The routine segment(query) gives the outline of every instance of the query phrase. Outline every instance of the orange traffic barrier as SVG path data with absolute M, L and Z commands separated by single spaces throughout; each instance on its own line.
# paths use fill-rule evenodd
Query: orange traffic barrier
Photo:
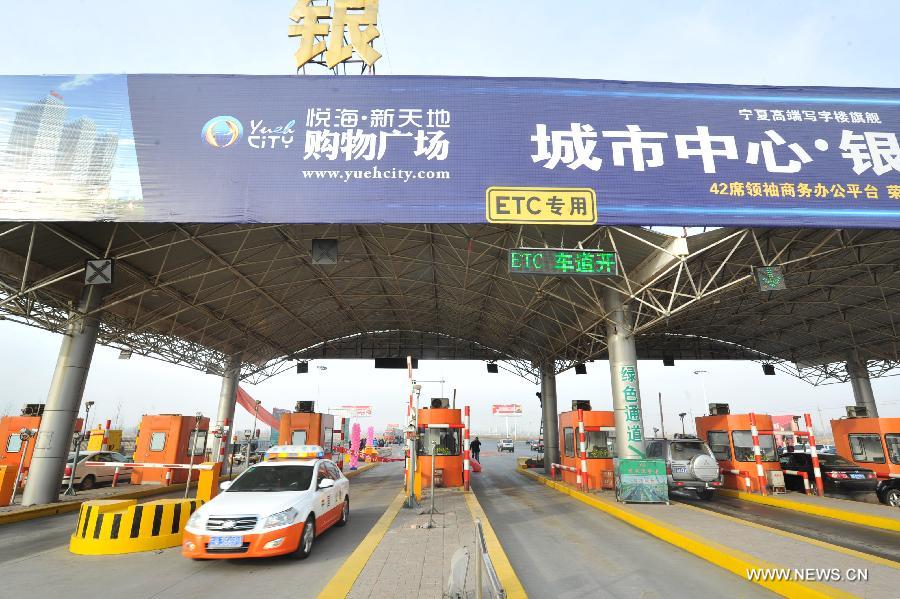
M 197 485 L 196 498 L 204 503 L 209 501 L 215 497 L 218 493 L 221 470 L 223 463 L 220 462 L 201 464 L 204 466 L 212 466 L 208 469 L 205 468 L 201 469 Z

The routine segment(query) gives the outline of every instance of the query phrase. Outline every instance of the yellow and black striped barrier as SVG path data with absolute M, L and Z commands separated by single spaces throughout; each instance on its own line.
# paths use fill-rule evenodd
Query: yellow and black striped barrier
M 181 544 L 183 528 L 191 514 L 204 503 L 200 499 L 166 499 L 137 504 L 135 499 L 125 500 L 92 500 L 82 504 L 76 529 L 70 540 L 70 552 L 83 555 L 105 555 L 147 551 L 177 546 Z

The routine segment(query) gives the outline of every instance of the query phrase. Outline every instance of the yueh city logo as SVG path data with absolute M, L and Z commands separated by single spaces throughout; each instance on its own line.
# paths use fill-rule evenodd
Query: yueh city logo
M 234 145 L 243 135 L 243 127 L 240 121 L 231 116 L 219 116 L 209 120 L 202 128 L 202 136 L 205 142 L 211 146 L 218 148 L 225 148 Z

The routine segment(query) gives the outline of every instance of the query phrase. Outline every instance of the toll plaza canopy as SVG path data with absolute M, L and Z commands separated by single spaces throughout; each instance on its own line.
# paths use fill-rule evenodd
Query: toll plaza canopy
M 102 316 L 101 343 L 218 373 L 231 355 L 242 354 L 242 377 L 260 381 L 301 359 L 403 357 L 501 360 L 527 376 L 536 365 L 555 359 L 558 370 L 606 355 L 604 288 L 620 290 L 633 316 L 639 357 L 649 359 L 751 359 L 772 364 L 812 382 L 847 379 L 843 364 L 850 354 L 876 377 L 900 363 L 897 328 L 900 203 L 900 90 L 726 86 L 567 80 L 417 77 L 122 76 L 0 77 L 0 308 L 8 318 L 60 332 L 76 317 L 71 305 L 88 288 L 103 296 L 88 312 Z M 614 251 L 617 276 L 548 276 L 511 272 L 511 248 Z M 707 226 L 703 234 L 674 238 L 647 226 Z M 336 251 L 316 254 L 311 240 L 337 240 Z M 111 272 L 85 261 L 113 258 Z

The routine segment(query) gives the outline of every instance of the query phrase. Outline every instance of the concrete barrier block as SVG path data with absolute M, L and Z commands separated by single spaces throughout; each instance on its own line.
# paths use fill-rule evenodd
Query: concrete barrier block
M 189 517 L 204 501 L 196 499 L 166 499 L 137 504 L 135 499 L 123 500 L 91 500 L 82 504 L 76 529 L 70 539 L 70 552 L 82 555 L 107 555 L 156 550 L 180 545 L 183 529 Z

